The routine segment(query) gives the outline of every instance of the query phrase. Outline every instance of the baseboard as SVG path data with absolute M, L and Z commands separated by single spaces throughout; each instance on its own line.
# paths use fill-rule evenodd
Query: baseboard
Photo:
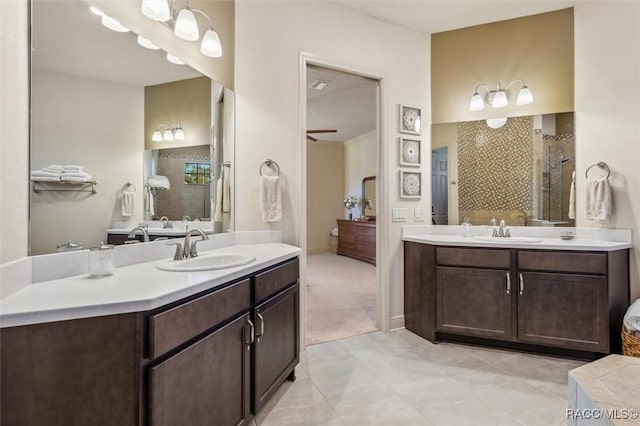
M 399 315 L 394 317 L 390 318 L 390 331 L 394 331 L 398 330 L 406 328 L 405 327 L 405 319 L 404 315 Z
M 318 247 L 314 248 L 307 248 L 307 254 L 313 254 L 328 253 L 330 252 L 330 248 L 328 247 Z

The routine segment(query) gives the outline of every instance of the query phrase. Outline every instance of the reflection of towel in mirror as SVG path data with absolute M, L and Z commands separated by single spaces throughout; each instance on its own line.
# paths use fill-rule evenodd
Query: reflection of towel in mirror
M 261 176 L 260 199 L 260 208 L 263 222 L 276 222 L 282 220 L 282 200 L 279 176 Z
M 216 200 L 215 205 L 214 222 L 222 222 L 222 207 L 223 201 L 222 202 L 223 193 L 222 195 L 223 189 L 223 178 L 224 177 L 220 176 L 216 183 Z
M 587 180 L 586 185 L 585 203 L 586 217 L 589 220 L 594 220 L 602 222 L 608 221 L 610 219 L 612 206 L 612 200 L 611 189 L 607 178 L 599 178 L 597 179 Z
M 575 211 L 575 192 L 576 188 L 575 179 L 575 170 L 574 170 L 572 175 L 572 179 L 570 188 L 569 205 L 569 209 L 568 218 L 570 219 L 574 219 L 576 218 Z
M 640 299 L 638 299 L 627 309 L 623 322 L 624 324 L 629 331 L 640 331 Z
M 149 178 L 147 182 L 149 186 L 155 188 L 170 189 L 170 182 L 166 176 L 158 175 L 154 175 L 150 177 Z
M 123 191 L 121 202 L 121 215 L 124 217 L 129 217 L 133 215 L 134 209 L 134 195 L 135 191 L 134 191 L 133 187 L 129 187 Z
M 145 197 L 145 209 L 147 213 L 151 216 L 155 215 L 154 205 L 154 201 L 153 192 L 151 188 L 152 187 L 146 186 Z
M 231 210 L 231 201 L 230 182 L 229 178 L 230 170 L 229 171 L 223 166 L 223 184 L 222 207 L 222 213 L 229 213 Z

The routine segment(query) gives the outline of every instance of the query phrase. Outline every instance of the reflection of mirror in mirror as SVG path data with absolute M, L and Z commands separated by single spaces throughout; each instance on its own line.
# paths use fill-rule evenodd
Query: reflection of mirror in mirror
M 569 217 L 569 203 L 572 175 L 575 168 L 575 145 L 573 112 L 509 118 L 503 127 L 494 130 L 483 121 L 437 124 L 432 126 L 432 206 L 433 222 L 437 224 L 459 224 L 464 217 L 469 217 L 472 223 L 477 225 L 488 224 L 492 218 L 503 219 L 510 225 L 574 226 L 575 221 Z
M 221 163 L 211 164 L 210 177 L 218 178 L 222 160 L 233 164 L 232 134 L 226 137 L 225 125 L 233 119 L 233 101 L 220 108 L 231 110 L 220 123 L 211 121 L 217 117 L 211 95 L 219 97 L 228 92 L 231 100 L 233 94 L 189 67 L 170 64 L 165 57 L 165 52 L 143 48 L 136 41 L 134 33 L 117 33 L 102 26 L 99 17 L 90 12 L 86 4 L 78 0 L 60 1 L 33 0 L 32 12 L 31 169 L 36 170 L 52 165 L 81 165 L 96 183 L 97 194 L 80 192 L 77 185 L 48 184 L 66 191 L 31 192 L 30 215 L 31 228 L 30 233 L 31 255 L 55 252 L 57 246 L 70 240 L 87 248 L 107 239 L 106 230 L 116 227 L 132 228 L 140 222 L 152 217 L 146 209 L 145 184 L 149 175 L 142 167 L 145 148 L 158 150 L 158 157 L 163 157 L 162 151 L 206 144 L 203 149 L 209 151 L 209 143 L 215 140 L 214 129 L 221 142 L 215 154 Z M 188 96 L 178 96 L 150 116 L 145 105 L 145 88 L 191 80 L 206 80 L 210 88 L 205 93 L 206 110 Z M 184 205 L 198 204 L 198 211 L 175 212 L 176 219 L 188 214 L 191 219 L 213 217 L 208 194 L 215 193 L 214 184 L 208 192 L 202 182 L 195 200 Z M 186 140 L 152 143 L 151 136 L 155 128 L 163 124 L 183 128 Z M 135 188 L 131 215 L 121 210 L 124 188 Z M 185 188 L 184 174 L 170 182 L 172 188 Z M 220 230 L 233 230 L 232 214 L 228 214 L 225 225 L 216 226 Z M 227 178 L 230 182 L 234 177 L 229 169 Z
M 362 180 L 362 195 L 361 200 L 362 204 L 361 211 L 364 213 L 362 218 L 368 220 L 376 220 L 376 186 L 375 188 L 376 176 L 370 176 L 366 177 Z

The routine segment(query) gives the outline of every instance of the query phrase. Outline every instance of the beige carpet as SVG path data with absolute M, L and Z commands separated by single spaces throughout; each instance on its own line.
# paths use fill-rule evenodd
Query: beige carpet
M 375 325 L 376 313 L 375 266 L 360 261 L 330 253 L 307 255 L 307 309 L 306 344 L 310 345 L 365 333 L 377 330 Z

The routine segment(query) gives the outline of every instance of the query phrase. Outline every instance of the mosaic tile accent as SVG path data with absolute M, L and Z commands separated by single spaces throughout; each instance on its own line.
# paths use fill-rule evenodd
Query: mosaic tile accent
M 458 158 L 459 210 L 464 211 L 493 210 L 531 211 L 533 207 L 533 120 L 531 116 L 509 118 L 503 128 L 495 129 L 489 128 L 484 120 L 458 123 L 457 134 L 459 149 Z
M 210 157 L 208 156 L 179 153 L 172 153 L 162 152 L 166 150 L 162 150 L 159 154 L 159 158 L 164 159 L 184 160 L 188 162 L 210 162 Z

